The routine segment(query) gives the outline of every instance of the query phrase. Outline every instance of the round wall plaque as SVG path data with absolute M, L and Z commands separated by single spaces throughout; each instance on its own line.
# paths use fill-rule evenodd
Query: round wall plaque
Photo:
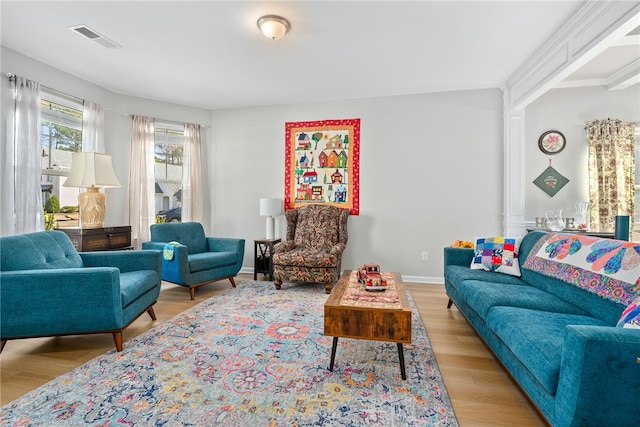
M 540 137 L 538 143 L 539 148 L 543 153 L 552 155 L 560 152 L 564 149 L 566 144 L 566 140 L 564 136 L 561 132 L 555 130 L 551 130 L 543 133 Z

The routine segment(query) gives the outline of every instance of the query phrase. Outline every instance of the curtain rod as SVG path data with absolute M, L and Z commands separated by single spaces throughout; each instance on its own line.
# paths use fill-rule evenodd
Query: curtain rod
M 152 117 L 154 120 L 167 123 L 183 125 L 187 123 L 189 122 L 185 122 L 173 120 L 164 119 L 160 118 Z M 132 117 L 136 114 L 124 113 L 123 114 L 124 117 Z M 195 124 L 201 127 L 207 128 L 206 127 L 208 126 L 198 123 L 192 123 L 190 124 Z
M 586 123 L 585 122 L 585 126 L 587 126 L 594 121 L 598 121 L 607 120 L 607 119 L 595 119 L 593 120 Z M 625 123 L 640 124 L 640 121 L 633 121 L 629 122 L 627 122 Z M 619 120 L 620 122 L 624 122 L 623 120 L 617 119 L 608 119 L 610 120 Z
M 72 100 L 81 104 L 84 104 L 86 100 L 82 98 L 54 89 L 45 85 L 40 84 L 40 87 L 48 92 L 58 96 Z M 10 73 L 6 73 L 6 75 L 10 80 L 15 78 L 17 74 Z M 105 111 L 109 111 L 109 107 L 103 107 Z

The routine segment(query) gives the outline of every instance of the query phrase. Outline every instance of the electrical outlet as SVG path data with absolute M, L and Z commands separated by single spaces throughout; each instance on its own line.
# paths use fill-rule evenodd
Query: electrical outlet
M 428 252 L 424 251 L 421 254 L 421 260 L 424 261 L 428 261 Z

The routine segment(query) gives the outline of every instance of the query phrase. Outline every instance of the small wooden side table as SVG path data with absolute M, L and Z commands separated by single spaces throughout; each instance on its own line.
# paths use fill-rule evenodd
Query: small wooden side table
M 257 274 L 260 273 L 269 275 L 269 280 L 273 281 L 273 258 L 274 247 L 277 243 L 281 242 L 281 238 L 275 239 L 268 239 L 258 239 L 254 240 L 254 280 L 257 280 Z

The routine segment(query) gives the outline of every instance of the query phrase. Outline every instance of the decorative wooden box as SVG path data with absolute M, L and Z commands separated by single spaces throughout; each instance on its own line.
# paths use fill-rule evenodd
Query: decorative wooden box
M 116 226 L 114 227 L 88 228 L 70 227 L 59 228 L 58 230 L 65 232 L 69 237 L 78 252 L 118 250 L 123 250 L 132 249 L 131 242 L 131 226 Z

